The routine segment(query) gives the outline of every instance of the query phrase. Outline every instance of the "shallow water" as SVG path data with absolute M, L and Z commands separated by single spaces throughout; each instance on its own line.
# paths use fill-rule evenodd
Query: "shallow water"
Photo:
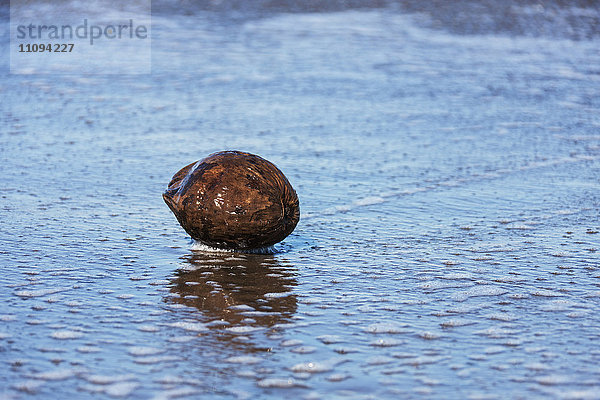
M 181 14 L 157 7 L 153 19 L 152 75 L 11 75 L 4 69 L 1 79 L 0 182 L 0 265 L 2 273 L 0 296 L 0 398 L 316 398 L 600 398 L 600 256 L 600 39 L 595 31 L 598 9 L 590 5 L 510 8 L 515 24 L 496 25 L 493 18 L 461 30 L 434 2 L 417 10 L 407 1 L 385 7 L 281 12 L 281 8 L 238 11 L 193 9 Z M 258 153 L 281 168 L 298 192 L 302 213 L 300 224 L 274 255 L 197 253 L 160 197 L 172 175 L 184 165 L 224 148 Z M 476 22 L 477 2 L 459 2 L 451 12 Z M 527 18 L 538 23 L 525 32 Z

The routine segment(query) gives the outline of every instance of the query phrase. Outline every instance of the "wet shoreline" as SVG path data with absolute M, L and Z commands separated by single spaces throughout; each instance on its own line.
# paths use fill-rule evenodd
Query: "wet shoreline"
M 575 38 L 560 24 L 553 32 L 505 33 L 484 29 L 484 34 L 451 34 L 452 27 L 434 29 L 418 15 L 376 8 L 333 12 L 273 13 L 258 18 L 217 20 L 213 12 L 153 15 L 152 75 L 2 75 L 0 154 L 1 285 L 0 332 L 1 394 L 9 399 L 84 398 L 397 398 L 594 398 L 598 392 L 599 267 L 600 89 L 597 34 Z M 187 162 L 227 148 L 247 151 L 268 158 L 284 172 L 299 195 L 303 213 L 296 229 L 271 255 L 197 253 L 160 196 L 174 172 Z M 574 26 L 587 26 L 590 17 L 576 7 L 565 15 L 584 15 Z M 451 10 L 468 17 L 475 2 Z M 443 11 L 431 3 L 429 15 Z

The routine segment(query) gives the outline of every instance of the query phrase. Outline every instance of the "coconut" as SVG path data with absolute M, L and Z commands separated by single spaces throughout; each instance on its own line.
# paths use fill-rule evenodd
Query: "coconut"
M 256 155 L 238 151 L 224 151 L 212 154 L 202 160 L 189 164 L 176 173 L 163 194 L 163 198 L 185 231 L 195 240 L 208 246 L 219 249 L 250 251 L 269 247 L 283 240 L 293 231 L 299 220 L 299 201 L 295 191 L 283 173 L 272 163 Z

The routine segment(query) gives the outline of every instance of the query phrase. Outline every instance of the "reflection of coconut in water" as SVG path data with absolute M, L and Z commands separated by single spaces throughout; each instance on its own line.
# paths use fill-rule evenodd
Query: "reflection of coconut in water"
M 188 165 L 174 175 L 163 197 L 185 231 L 194 239 L 204 244 L 215 248 L 234 250 L 254 250 L 269 247 L 281 241 L 293 231 L 299 220 L 299 201 L 294 189 L 281 171 L 272 163 L 256 155 L 235 151 L 226 151 L 215 153 L 200 161 Z
M 267 255 L 244 254 L 234 257 L 202 253 L 194 253 L 185 257 L 186 263 L 182 269 L 177 271 L 177 276 L 171 282 L 170 292 L 176 296 L 170 296 L 165 300 L 170 303 L 181 304 L 199 309 L 209 320 L 224 321 L 231 327 L 247 324 L 247 319 L 252 318 L 254 326 L 270 326 L 287 321 L 295 314 L 297 307 L 297 300 L 291 289 L 297 285 L 294 268 L 279 263 L 273 256 Z

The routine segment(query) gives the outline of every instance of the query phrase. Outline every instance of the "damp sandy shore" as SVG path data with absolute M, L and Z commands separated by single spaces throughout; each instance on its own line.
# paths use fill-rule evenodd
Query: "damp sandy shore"
M 263 399 L 529 398 L 594 399 L 600 392 L 600 255 L 600 39 L 594 28 L 599 9 L 584 6 L 502 7 L 512 24 L 502 24 L 463 1 L 450 9 L 399 3 L 384 7 L 284 12 L 280 8 L 249 11 L 192 9 L 179 13 L 165 6 L 153 14 L 152 75 L 10 75 L 5 68 L 0 77 L 0 274 L 0 398 Z M 270 255 L 191 252 L 192 244 L 160 197 L 172 174 L 188 163 L 225 148 L 249 151 L 273 161 L 287 176 L 300 197 L 302 216 L 296 231 Z M 454 24 L 449 12 L 474 24 Z

